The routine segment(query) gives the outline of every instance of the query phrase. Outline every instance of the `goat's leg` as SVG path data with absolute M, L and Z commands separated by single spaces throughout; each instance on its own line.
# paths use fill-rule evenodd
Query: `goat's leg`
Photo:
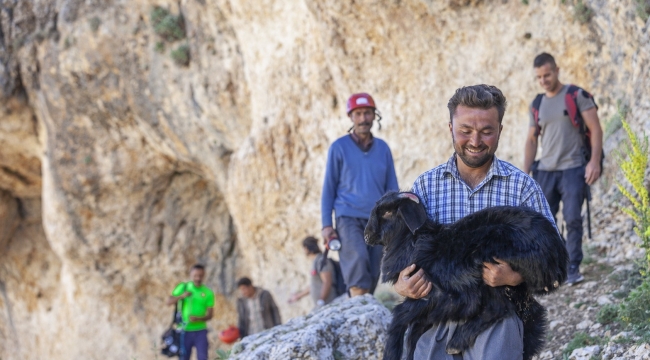
M 414 354 L 416 347 L 418 341 L 423 334 L 433 326 L 423 321 L 416 321 L 411 328 L 411 331 L 409 335 L 407 340 L 408 346 L 407 360 L 414 360 Z
M 388 338 L 385 347 L 383 360 L 401 360 L 403 351 L 404 339 L 405 334 L 411 322 L 412 314 L 411 310 L 412 308 L 412 303 L 404 302 L 396 306 L 393 310 L 393 318 L 388 330 Z

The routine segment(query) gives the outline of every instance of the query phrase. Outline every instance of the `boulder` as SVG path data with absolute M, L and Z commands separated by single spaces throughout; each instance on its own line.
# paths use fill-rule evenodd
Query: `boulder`
M 294 318 L 287 323 L 257 334 L 250 335 L 234 346 L 230 359 L 282 360 L 287 359 L 381 359 L 383 353 L 388 327 L 392 317 L 389 311 L 371 295 L 364 295 L 336 302 L 315 310 L 311 313 L 305 316 Z

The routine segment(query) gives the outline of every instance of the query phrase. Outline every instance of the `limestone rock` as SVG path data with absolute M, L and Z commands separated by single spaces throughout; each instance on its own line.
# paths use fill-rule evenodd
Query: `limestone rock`
M 600 353 L 601 349 L 599 345 L 595 345 L 593 346 L 589 346 L 582 348 L 576 349 L 570 354 L 569 359 L 572 360 L 587 360 L 591 359 Z
M 263 360 L 300 359 L 381 359 L 391 317 L 390 312 L 371 295 L 365 295 L 333 303 L 318 309 L 308 315 L 292 319 L 287 323 L 245 338 L 241 342 L 234 346 L 230 359 L 256 359 Z

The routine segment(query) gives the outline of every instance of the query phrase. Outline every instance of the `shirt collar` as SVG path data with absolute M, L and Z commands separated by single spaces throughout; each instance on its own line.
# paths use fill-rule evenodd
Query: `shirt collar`
M 370 134 L 370 140 L 367 145 L 368 146 L 364 146 L 361 142 L 361 139 L 354 133 L 355 132 L 351 130 L 350 135 L 352 139 L 359 148 L 364 151 L 368 151 L 371 147 L 374 141 L 374 137 L 371 132 Z
M 507 168 L 498 158 L 494 155 L 493 161 L 486 175 L 486 178 L 480 183 L 482 184 L 488 181 L 495 176 L 503 177 L 510 176 L 513 170 Z M 449 174 L 460 181 L 460 176 L 457 165 L 456 156 L 455 152 L 449 159 L 446 164 L 443 171 L 441 173 L 441 177 L 445 176 L 445 174 Z M 478 185 L 477 189 L 480 187 Z

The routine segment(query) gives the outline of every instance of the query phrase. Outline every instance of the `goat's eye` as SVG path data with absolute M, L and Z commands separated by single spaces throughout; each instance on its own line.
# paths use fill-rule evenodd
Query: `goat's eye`
M 391 218 L 393 214 L 392 211 L 386 211 L 383 215 L 382 217 L 385 219 Z

